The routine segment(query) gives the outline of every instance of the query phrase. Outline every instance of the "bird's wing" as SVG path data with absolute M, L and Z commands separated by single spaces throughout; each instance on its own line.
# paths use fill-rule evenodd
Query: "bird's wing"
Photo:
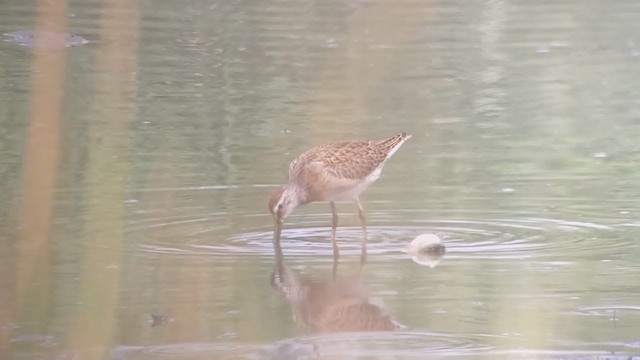
M 360 179 L 364 178 L 371 173 L 382 164 L 386 158 L 386 152 L 382 151 L 372 142 L 356 141 L 328 145 L 317 148 L 311 156 L 307 157 L 307 162 L 314 162 L 318 168 L 330 175 L 337 178 L 352 179 Z
M 290 179 L 302 177 L 301 173 L 307 168 L 312 167 L 317 171 L 322 171 L 329 175 L 337 178 L 352 179 L 362 179 L 373 172 L 406 140 L 410 137 L 403 133 L 392 136 L 393 137 L 377 141 L 356 141 L 342 142 L 319 146 L 308 150 L 299 156 L 291 162 L 289 172 Z

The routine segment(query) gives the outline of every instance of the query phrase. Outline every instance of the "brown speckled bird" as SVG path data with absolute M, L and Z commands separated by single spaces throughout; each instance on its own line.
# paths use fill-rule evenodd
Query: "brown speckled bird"
M 358 196 L 372 183 L 378 179 L 385 163 L 411 135 L 401 133 L 382 140 L 340 142 L 311 148 L 292 161 L 289 168 L 289 179 L 287 183 L 274 192 L 269 203 L 269 207 L 274 219 L 274 241 L 279 241 L 283 223 L 297 206 L 316 201 L 329 201 L 333 216 L 331 237 L 334 253 L 338 252 L 335 237 L 338 218 L 334 201 L 353 201 L 357 204 L 363 232 L 363 241 L 366 241 L 366 218 Z

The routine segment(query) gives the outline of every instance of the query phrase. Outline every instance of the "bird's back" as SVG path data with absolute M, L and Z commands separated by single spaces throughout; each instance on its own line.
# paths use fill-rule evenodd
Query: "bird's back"
M 411 135 L 401 133 L 386 139 L 370 141 L 354 141 L 333 143 L 312 148 L 306 151 L 291 162 L 289 175 L 291 180 L 301 176 L 303 172 L 308 171 L 312 167 L 318 168 L 330 175 L 337 178 L 356 180 L 364 179 L 381 166 Z

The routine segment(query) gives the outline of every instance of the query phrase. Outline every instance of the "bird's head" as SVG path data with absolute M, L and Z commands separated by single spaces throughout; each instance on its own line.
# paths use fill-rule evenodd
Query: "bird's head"
M 274 235 L 274 241 L 279 239 L 281 229 L 284 221 L 293 211 L 299 204 L 298 198 L 293 190 L 287 186 L 283 186 L 274 191 L 269 202 L 269 209 L 273 217 L 275 230 Z

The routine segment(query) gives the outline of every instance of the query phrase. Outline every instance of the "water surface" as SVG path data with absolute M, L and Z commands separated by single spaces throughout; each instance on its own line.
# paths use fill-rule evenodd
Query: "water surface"
M 640 4 L 630 0 L 538 2 L 507 0 L 467 1 L 310 1 L 216 2 L 195 0 L 186 2 L 157 1 L 128 4 L 70 1 L 63 10 L 64 31 L 88 39 L 90 43 L 54 54 L 0 42 L 0 166 L 1 277 L 0 343 L 4 359 L 104 358 L 133 360 L 152 359 L 440 358 L 621 359 L 640 354 L 639 220 L 640 100 Z M 381 138 L 403 130 L 414 135 L 386 165 L 382 178 L 362 196 L 370 224 L 366 265 L 360 270 L 360 232 L 355 205 L 340 204 L 338 274 L 354 281 L 349 301 L 376 305 L 404 326 L 396 331 L 336 333 L 303 326 L 295 314 L 303 308 L 271 283 L 275 264 L 271 218 L 266 205 L 270 192 L 286 180 L 288 163 L 307 147 L 335 140 Z M 283 262 L 292 276 L 331 285 L 335 266 L 329 236 L 331 217 L 327 203 L 301 207 L 288 219 L 282 238 Z M 422 233 L 437 233 L 448 251 L 434 269 L 416 264 L 404 251 L 411 240 Z M 2 5 L 8 20 L 0 26 L 0 33 L 31 29 L 38 23 L 35 3 L 12 0 Z M 153 325 L 151 313 L 164 319 Z

